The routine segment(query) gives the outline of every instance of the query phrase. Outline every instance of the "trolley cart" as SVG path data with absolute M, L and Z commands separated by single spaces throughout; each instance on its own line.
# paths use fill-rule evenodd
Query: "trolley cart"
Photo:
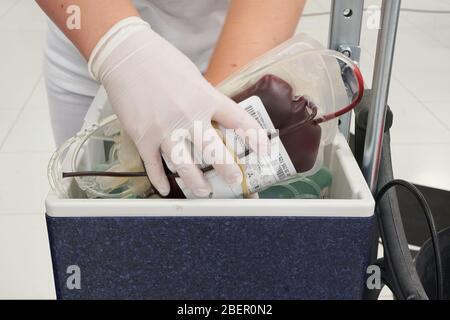
M 324 152 L 325 163 L 334 173 L 333 183 L 328 191 L 329 200 L 268 200 L 264 199 L 198 200 L 170 200 L 164 199 L 136 200 L 94 200 L 58 199 L 54 194 L 47 198 L 47 219 L 57 294 L 60 299 L 114 299 L 311 299 L 358 299 L 362 297 L 370 250 L 371 239 L 374 223 L 374 200 L 345 139 L 340 133 Z M 94 123 L 107 114 L 109 109 L 105 91 L 101 91 L 93 103 L 100 107 L 91 109 L 87 118 Z M 71 285 L 74 267 L 81 275 L 79 290 Z M 101 155 L 105 151 L 96 149 Z
M 366 97 L 356 112 L 355 152 L 355 156 L 370 188 L 373 193 L 377 194 L 386 184 L 394 179 L 392 165 L 389 130 L 393 123 L 393 114 L 387 105 L 398 24 L 401 5 L 401 0 L 382 0 L 381 16 L 372 86 L 372 90 L 366 92 Z M 376 231 L 373 235 L 371 262 L 381 268 L 382 285 L 388 285 L 397 299 L 428 299 L 427 295 L 421 282 L 411 256 L 402 221 L 396 191 L 392 190 L 380 200 L 376 214 L 378 219 Z M 334 0 L 332 6 L 332 18 L 330 26 L 330 47 L 347 53 L 358 61 L 360 51 L 358 47 L 360 34 L 364 1 L 352 0 Z M 383 232 L 384 258 L 377 260 L 377 251 L 381 228 Z M 365 299 L 376 299 L 382 290 L 370 290 L 366 287 Z M 348 136 L 350 125 L 349 114 L 342 121 L 341 130 Z
M 325 163 L 334 171 L 334 181 L 329 190 L 330 199 L 324 200 L 94 200 L 59 199 L 51 193 L 46 200 L 48 230 L 58 299 L 114 298 L 135 299 L 357 299 L 377 297 L 378 290 L 366 291 L 367 267 L 376 261 L 373 251 L 378 245 L 372 192 L 376 192 L 378 185 L 391 178 L 392 173 L 389 155 L 389 135 L 384 133 L 386 106 L 400 0 L 383 1 L 382 16 L 372 94 L 365 99 L 371 107 L 358 113 L 356 121 L 361 124 L 356 133 L 356 150 L 361 150 L 357 160 L 362 163 L 362 173 L 347 143 L 351 118 L 347 116 L 341 120 L 341 132 L 325 152 Z M 396 228 L 400 235 L 389 234 L 384 244 L 392 247 L 396 256 L 379 265 L 383 268 L 383 275 L 395 274 L 397 280 L 392 287 L 399 298 L 412 297 L 426 297 L 408 255 L 398 252 L 408 252 L 395 195 L 392 193 L 381 202 L 382 222 Z M 332 17 L 330 27 L 330 48 L 343 52 L 356 61 L 359 59 L 359 41 L 363 9 L 363 0 L 334 0 L 332 4 Z M 107 104 L 105 93 L 101 91 L 93 103 L 101 106 Z M 388 204 L 396 210 L 391 213 Z

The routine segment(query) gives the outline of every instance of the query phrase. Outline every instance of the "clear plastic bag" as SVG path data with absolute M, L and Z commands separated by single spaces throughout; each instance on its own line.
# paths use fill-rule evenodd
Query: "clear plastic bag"
M 129 137 L 124 133 L 116 116 L 112 115 L 99 123 L 84 130 L 61 146 L 54 154 L 50 161 L 48 171 L 49 180 L 53 190 L 62 198 L 107 198 L 114 199 L 137 198 L 147 198 L 156 194 L 145 174 L 143 174 L 144 167 L 136 147 Z M 88 172 L 92 174 L 72 176 L 69 180 L 70 172 L 76 171 Z M 136 176 L 121 176 L 120 172 L 136 173 Z M 119 172 L 119 176 L 113 175 Z
M 310 157 L 306 171 L 297 170 L 298 177 L 311 176 L 322 168 L 323 150 L 325 146 L 333 141 L 338 129 L 337 117 L 355 107 L 363 96 L 363 80 L 358 68 L 346 57 L 340 53 L 323 48 L 320 43 L 306 35 L 300 34 L 245 66 L 218 86 L 219 90 L 230 97 L 238 97 L 247 91 L 251 91 L 266 80 L 265 84 L 277 83 L 289 88 L 290 100 L 294 109 L 301 99 L 307 102 L 303 111 L 307 117 L 303 124 L 286 122 L 286 128 L 278 128 L 282 132 L 302 134 L 303 145 L 299 143 L 298 148 L 306 147 L 309 131 L 304 129 L 308 126 L 321 133 L 311 138 L 317 140 L 306 154 Z M 49 177 L 52 188 L 62 197 L 118 198 L 137 198 L 155 196 L 155 192 L 145 175 L 140 158 L 134 145 L 121 130 L 119 120 L 113 115 L 104 121 L 96 120 L 101 125 L 95 124 L 68 141 L 54 155 L 49 166 Z M 97 116 L 105 115 L 105 111 L 90 110 L 89 114 Z M 78 174 L 63 176 L 63 172 L 73 173 L 77 170 Z M 290 145 L 288 149 L 294 150 L 296 146 Z M 119 173 L 123 176 L 111 176 Z M 286 119 L 292 118 L 288 113 Z
M 235 96 L 252 86 L 266 75 L 273 75 L 283 80 L 291 86 L 293 91 L 293 97 L 305 97 L 317 107 L 317 118 L 328 117 L 339 110 L 348 106 L 362 97 L 363 81 L 358 69 L 352 61 L 345 56 L 335 51 L 325 49 L 319 42 L 305 34 L 299 34 L 260 57 L 238 71 L 218 86 L 218 90 L 231 97 Z M 301 173 L 305 175 L 312 175 L 321 168 L 323 161 L 323 148 L 334 140 L 338 129 L 338 117 L 324 121 L 320 124 L 321 130 L 320 144 L 315 165 L 306 172 Z M 348 72 L 349 68 L 354 72 Z

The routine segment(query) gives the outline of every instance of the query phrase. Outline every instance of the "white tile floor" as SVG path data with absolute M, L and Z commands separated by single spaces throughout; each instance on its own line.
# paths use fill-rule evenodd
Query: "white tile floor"
M 54 298 L 54 292 L 51 276 L 51 265 L 44 216 L 44 199 L 47 192 L 46 166 L 54 147 L 51 135 L 45 92 L 42 76 L 42 50 L 45 33 L 45 18 L 32 0 L 1 0 L 0 5 L 0 137 L 0 238 L 0 298 Z M 389 101 L 395 114 L 395 123 L 392 133 L 394 161 L 394 169 L 397 176 L 421 184 L 450 190 L 450 15 L 402 12 L 395 60 L 394 73 Z M 361 67 L 370 85 L 372 73 L 377 31 L 363 28 Z M 309 33 L 326 44 L 329 16 L 304 17 L 298 30 Z M 403 0 L 403 7 L 444 10 L 450 10 L 450 0 Z M 329 11 L 330 0 L 309 0 L 306 13 Z M 379 0 L 370 0 L 367 4 L 380 4 Z

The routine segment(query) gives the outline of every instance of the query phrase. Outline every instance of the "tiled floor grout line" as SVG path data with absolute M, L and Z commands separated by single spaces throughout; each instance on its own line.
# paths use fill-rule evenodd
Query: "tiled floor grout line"
M 11 134 L 16 125 L 18 120 L 23 113 L 26 107 L 30 101 L 37 88 L 38 87 L 43 75 L 41 74 L 31 90 L 30 94 L 28 95 L 23 104 L 19 109 L 19 111 L 13 123 L 9 129 L 8 130 L 3 140 L 0 144 L 0 152 L 1 152 L 7 140 Z
M 0 15 L 0 20 L 6 16 L 10 11 L 18 5 L 21 1 L 15 1 L 4 13 Z
M 45 217 L 45 213 L 39 212 L 24 212 L 6 213 L 1 213 L 0 211 L 0 219 L 4 217 L 24 216 L 40 216 Z
M 398 83 L 401 86 L 417 101 L 418 101 L 420 105 L 426 109 L 435 120 L 436 120 L 442 125 L 446 128 L 450 135 L 450 124 L 448 124 L 444 121 L 438 117 L 436 115 L 416 94 L 405 85 L 404 85 L 402 81 L 394 75 L 393 76 L 393 77 Z
M 2 149 L 2 148 L 4 144 L 5 144 L 7 139 L 14 128 L 18 120 L 20 113 L 20 109 L 15 117 L 15 118 L 10 126 L 7 131 L 4 137 L 0 142 L 0 154 Z M 9 110 L 14 110 L 13 108 Z M 7 109 L 3 109 L 1 110 L 5 110 Z M 17 112 L 17 109 L 14 109 L 16 110 Z
M 427 103 L 440 103 L 447 104 L 449 109 L 450 109 L 450 100 L 448 99 L 438 99 L 434 100 L 426 99 L 425 100 L 419 99 L 421 103 L 427 105 Z M 445 121 L 445 125 L 450 132 L 450 123 L 446 123 Z M 435 114 L 435 118 L 439 118 L 438 117 L 432 110 L 430 110 L 431 114 L 432 112 L 434 116 Z
M 450 44 L 448 44 L 435 37 L 435 36 L 423 30 L 421 27 L 411 20 L 407 18 L 405 18 L 411 25 L 421 33 L 424 35 L 425 35 L 435 42 L 439 44 L 445 48 L 446 49 L 450 49 Z
M 426 102 L 418 97 L 413 91 L 406 86 L 394 72 L 392 72 L 392 79 L 396 81 L 399 85 L 413 97 L 415 101 L 416 101 L 430 113 L 432 117 L 436 120 L 448 130 L 450 135 L 450 124 L 448 124 L 437 116 L 426 104 Z M 362 49 L 373 58 L 374 58 L 374 54 L 365 48 Z M 449 101 L 445 99 L 443 100 L 438 100 L 441 101 Z M 428 34 L 424 33 L 427 36 L 431 38 Z M 391 87 L 392 89 L 392 85 L 391 83 Z
M 450 123 L 446 123 L 446 122 L 440 119 L 440 118 L 434 111 L 429 108 L 428 108 L 426 103 L 421 101 L 421 102 L 434 118 L 438 120 L 440 123 L 444 125 L 447 130 L 450 136 Z

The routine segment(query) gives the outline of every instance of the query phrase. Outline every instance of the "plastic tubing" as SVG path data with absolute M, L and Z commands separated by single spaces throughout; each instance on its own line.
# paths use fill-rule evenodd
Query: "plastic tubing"
M 312 116 L 304 121 L 286 128 L 279 134 L 285 134 L 290 131 L 297 129 L 312 121 L 316 124 L 327 122 L 341 116 L 354 109 L 359 104 L 363 97 L 364 93 L 364 82 L 362 74 L 357 65 L 350 59 L 346 56 L 336 51 L 327 49 L 318 49 L 314 50 L 309 50 L 301 52 L 291 57 L 278 61 L 273 62 L 256 68 L 252 73 L 258 72 L 268 67 L 273 67 L 291 60 L 295 60 L 304 55 L 317 54 L 325 56 L 333 57 L 343 62 L 347 65 L 351 67 L 357 81 L 358 91 L 355 97 L 351 103 L 334 112 L 316 117 L 317 110 L 313 110 Z M 124 177 L 139 177 L 146 176 L 146 172 L 117 172 L 113 173 L 109 172 L 96 172 L 93 171 L 89 172 L 79 172 L 63 173 L 63 178 L 75 177 L 92 176 Z M 202 171 L 207 171 L 212 168 L 207 167 Z

